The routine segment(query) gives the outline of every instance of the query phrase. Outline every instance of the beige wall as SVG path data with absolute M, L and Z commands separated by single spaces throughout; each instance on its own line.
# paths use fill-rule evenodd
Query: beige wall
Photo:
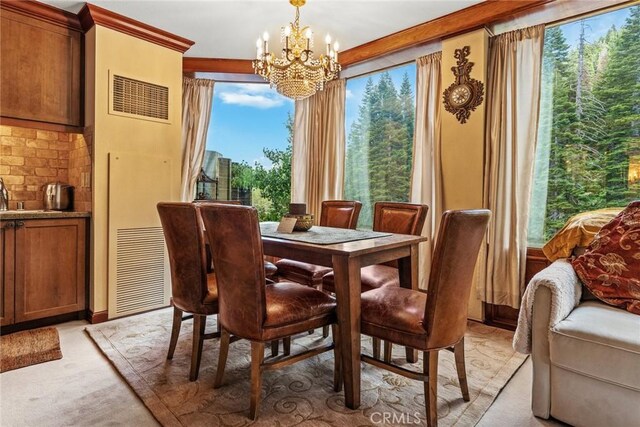
M 485 94 L 483 103 L 472 112 L 470 117 L 465 124 L 459 123 L 455 116 L 442 108 L 442 161 L 444 189 L 444 209 L 462 209 L 481 208 L 483 203 L 483 178 L 485 123 L 486 75 L 488 48 L 488 34 L 486 30 L 480 29 L 459 36 L 447 39 L 442 42 L 442 83 L 443 90 L 456 80 L 451 68 L 457 64 L 454 55 L 455 50 L 470 45 L 469 61 L 474 63 L 470 76 L 480 81 L 485 85 Z M 476 292 L 472 292 L 469 308 L 469 317 L 478 320 L 483 320 L 483 309 L 482 304 Z
M 171 192 L 173 200 L 179 200 L 181 145 L 182 53 L 100 26 L 96 26 L 87 32 L 85 39 L 86 77 L 86 119 L 87 133 L 86 138 L 90 138 L 93 148 L 93 172 L 92 283 L 90 295 L 90 308 L 93 313 L 107 310 L 108 304 L 108 167 L 108 156 L 110 152 L 141 154 L 169 157 L 172 161 L 171 176 L 172 187 Z M 169 123 L 165 123 L 109 114 L 109 86 L 110 72 L 131 78 L 169 87 Z M 130 186 L 123 187 L 120 191 L 141 194 L 155 182 L 132 182 Z M 159 222 L 148 226 L 158 226 Z M 136 206 L 131 206 L 132 213 Z

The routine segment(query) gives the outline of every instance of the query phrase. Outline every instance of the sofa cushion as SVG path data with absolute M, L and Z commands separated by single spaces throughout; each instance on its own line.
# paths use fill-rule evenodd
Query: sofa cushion
M 621 386 L 640 391 L 640 316 L 594 301 L 589 301 L 581 304 L 572 311 L 568 317 L 552 328 L 550 336 L 550 361 L 554 365 L 584 375 Z
M 602 227 L 585 253 L 574 260 L 572 264 L 578 276 L 585 285 L 599 299 L 609 304 L 624 308 L 629 311 L 640 315 L 640 200 L 631 203 L 609 223 Z

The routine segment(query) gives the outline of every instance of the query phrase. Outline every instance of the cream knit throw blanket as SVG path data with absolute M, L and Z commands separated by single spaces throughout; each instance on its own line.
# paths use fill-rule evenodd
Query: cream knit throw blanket
M 538 287 L 543 286 L 549 288 L 551 295 L 551 304 L 549 324 L 549 330 L 566 317 L 580 301 L 582 291 L 580 282 L 570 262 L 566 259 L 560 259 L 535 275 L 531 280 L 524 293 L 521 304 L 517 328 L 513 340 L 513 348 L 520 353 L 531 354 L 532 320 L 532 313 L 535 295 Z

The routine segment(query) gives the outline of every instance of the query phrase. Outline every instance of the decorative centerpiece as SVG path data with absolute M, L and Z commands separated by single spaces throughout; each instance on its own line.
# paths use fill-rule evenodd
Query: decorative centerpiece
M 284 217 L 289 218 L 296 218 L 296 223 L 294 227 L 294 231 L 307 231 L 312 228 L 314 216 L 311 214 L 306 213 L 306 204 L 302 203 L 290 203 L 289 213 L 284 215 Z

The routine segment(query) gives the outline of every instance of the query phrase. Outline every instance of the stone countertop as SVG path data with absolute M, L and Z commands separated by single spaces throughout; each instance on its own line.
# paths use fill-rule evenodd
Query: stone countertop
M 85 218 L 91 217 L 91 213 L 87 212 L 54 211 L 35 210 L 9 210 L 5 211 L 0 211 L 0 220 L 32 219 L 47 219 L 70 218 Z

